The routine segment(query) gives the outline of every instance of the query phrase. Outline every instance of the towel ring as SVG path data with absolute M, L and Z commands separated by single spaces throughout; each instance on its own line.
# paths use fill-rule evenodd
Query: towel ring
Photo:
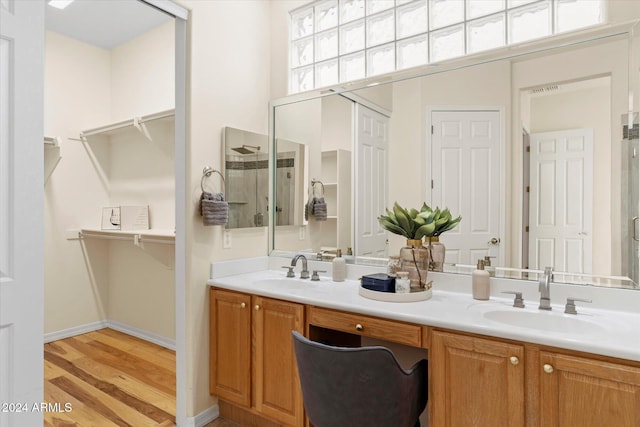
M 320 197 L 324 197 L 325 187 L 324 189 L 324 184 L 319 180 L 314 179 L 311 181 L 312 187 L 312 195 L 315 196 L 315 186 L 316 184 L 320 184 L 321 186 L 321 193 Z
M 203 175 L 201 179 L 201 186 L 202 192 L 205 192 L 204 185 L 204 180 L 212 175 L 212 173 L 216 173 L 220 175 L 221 178 L 223 183 L 223 188 L 225 184 L 225 180 L 223 174 L 219 171 L 209 166 L 205 166 L 203 170 Z M 224 187 L 223 190 L 224 192 Z

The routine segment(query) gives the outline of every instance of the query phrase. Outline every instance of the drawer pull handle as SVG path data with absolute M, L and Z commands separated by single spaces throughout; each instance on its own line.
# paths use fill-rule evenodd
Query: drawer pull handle
M 260 307 L 257 303 L 254 308 L 256 311 L 260 310 Z
M 544 364 L 543 367 L 544 372 L 549 374 L 553 373 L 554 369 L 552 365 L 548 364 Z
M 355 328 L 357 331 L 361 331 L 363 330 L 363 326 L 360 324 L 356 324 Z
M 245 308 L 246 306 L 246 305 L 243 301 L 240 305 L 241 308 Z
M 516 366 L 520 363 L 519 358 L 515 356 L 511 356 L 509 359 L 511 364 L 515 366 Z

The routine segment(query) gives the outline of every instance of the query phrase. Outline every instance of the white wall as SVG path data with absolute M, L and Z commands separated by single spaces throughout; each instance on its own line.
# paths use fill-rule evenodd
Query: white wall
M 137 130 L 112 137 L 94 137 L 86 144 L 66 138 L 78 138 L 82 130 L 173 107 L 174 78 L 173 73 L 173 21 L 110 51 L 91 46 L 54 33 L 47 33 L 45 93 L 46 135 L 63 137 L 61 148 L 62 160 L 45 187 L 46 246 L 45 273 L 45 333 L 57 332 L 107 319 L 118 321 L 170 340 L 175 338 L 173 247 L 148 244 L 144 249 L 136 247 L 131 243 L 89 239 L 66 240 L 68 229 L 100 228 L 101 211 L 104 206 L 133 205 L 150 205 L 151 227 L 171 230 L 175 228 L 173 125 L 148 124 L 153 141 L 146 140 Z
M 110 242 L 108 318 L 133 326 L 171 340 L 175 339 L 175 297 L 173 259 L 174 245 L 145 244 L 141 249 L 128 242 Z M 109 171 L 109 192 L 111 205 L 149 205 L 151 229 L 175 230 L 175 207 L 174 128 L 173 123 L 152 121 L 145 124 L 152 140 L 147 139 L 136 130 L 126 134 L 112 136 L 109 143 L 110 152 Z M 111 121 L 117 121 L 174 108 L 174 22 L 172 20 L 130 41 L 111 50 Z
M 222 226 L 205 227 L 197 211 L 197 201 L 200 195 L 200 182 L 203 166 L 208 165 L 218 169 L 222 163 L 221 130 L 226 126 L 264 134 L 268 132 L 268 103 L 270 99 L 270 2 L 225 0 L 215 1 L 184 0 L 179 3 L 192 10 L 189 22 L 190 42 L 190 59 L 188 106 L 189 145 L 187 149 L 187 235 L 187 308 L 187 415 L 195 416 L 216 402 L 209 394 L 209 356 L 208 289 L 209 265 L 210 261 L 267 255 L 267 228 L 230 230 L 233 246 L 229 249 L 222 249 Z
M 175 68 L 173 64 L 175 46 L 174 39 L 174 21 L 172 20 L 128 42 L 114 48 L 111 52 L 111 76 L 113 90 L 111 108 L 112 121 L 125 120 L 132 117 L 173 109 L 175 104 Z
M 84 225 L 99 226 L 100 208 L 109 204 L 108 191 L 92 162 L 92 156 L 80 142 L 68 140 L 68 136 L 78 138 L 81 130 L 94 126 L 98 123 L 108 123 L 110 118 L 111 81 L 109 52 L 74 40 L 56 33 L 46 32 L 45 82 L 45 135 L 63 137 L 61 144 L 62 159 L 45 187 L 45 334 L 103 320 L 106 316 L 107 302 L 109 253 L 106 247 L 94 241 L 88 241 L 83 245 L 77 240 L 66 240 L 65 233 L 68 228 L 79 228 Z M 96 147 L 107 157 L 109 152 L 103 147 Z

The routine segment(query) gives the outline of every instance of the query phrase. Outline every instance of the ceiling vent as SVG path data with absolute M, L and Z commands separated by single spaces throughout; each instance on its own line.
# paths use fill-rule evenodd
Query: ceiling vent
M 538 95 L 543 94 L 547 94 L 559 91 L 560 90 L 560 86 L 555 84 L 554 85 L 550 85 L 536 88 L 530 90 L 530 93 L 533 94 Z

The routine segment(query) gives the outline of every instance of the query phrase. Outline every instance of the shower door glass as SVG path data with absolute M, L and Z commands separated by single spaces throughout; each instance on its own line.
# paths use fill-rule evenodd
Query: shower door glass
M 625 125 L 625 138 L 622 142 L 623 176 L 622 184 L 623 186 L 623 194 L 628 195 L 622 198 L 622 222 L 623 226 L 622 241 L 622 271 L 623 275 L 628 275 L 636 285 L 638 284 L 639 266 L 639 249 L 640 233 L 639 202 L 640 178 L 640 146 L 638 138 L 638 124 L 636 124 L 630 133 Z

